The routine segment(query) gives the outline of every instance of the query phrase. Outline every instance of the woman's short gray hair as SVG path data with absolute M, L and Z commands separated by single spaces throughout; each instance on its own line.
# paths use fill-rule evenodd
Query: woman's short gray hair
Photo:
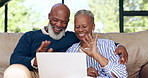
M 74 17 L 76 18 L 76 16 L 80 15 L 80 14 L 89 16 L 91 20 L 93 23 L 94 25 L 94 14 L 89 10 L 82 9 L 82 10 L 77 11 Z

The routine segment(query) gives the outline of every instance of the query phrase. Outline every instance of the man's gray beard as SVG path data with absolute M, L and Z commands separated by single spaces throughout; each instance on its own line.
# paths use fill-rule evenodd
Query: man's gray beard
M 61 29 L 63 30 L 59 33 L 56 33 L 54 32 L 52 27 L 50 23 L 48 23 L 48 33 L 50 37 L 56 40 L 58 40 L 62 38 L 64 35 L 65 37 L 65 29 Z

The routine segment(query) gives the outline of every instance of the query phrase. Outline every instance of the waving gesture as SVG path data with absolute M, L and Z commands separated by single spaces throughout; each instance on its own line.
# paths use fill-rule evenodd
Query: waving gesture
M 48 47 L 50 43 L 50 41 L 46 41 L 48 40 L 44 41 L 43 41 L 40 46 L 36 51 L 36 53 L 41 52 L 46 52 L 46 51 L 48 52 L 52 52 L 53 50 L 51 47 L 48 51 L 47 50 Z M 37 64 L 37 58 L 35 57 L 33 66 L 37 66 L 35 67 L 39 66 Z
M 83 43 L 84 43 L 86 47 L 81 47 L 82 51 L 86 53 L 88 55 L 92 57 L 97 53 L 98 53 L 97 49 L 96 44 L 98 37 L 98 33 L 94 39 L 90 34 L 89 34 L 84 37 L 86 38 L 83 38 Z

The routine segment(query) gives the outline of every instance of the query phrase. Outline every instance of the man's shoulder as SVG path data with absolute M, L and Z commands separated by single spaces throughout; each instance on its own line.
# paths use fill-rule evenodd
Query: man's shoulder
M 79 42 L 79 40 L 76 35 L 73 31 L 66 31 L 65 34 L 65 38 L 70 40 L 73 41 L 75 42 L 73 43 Z
M 41 30 L 37 30 L 33 31 L 29 31 L 24 34 L 27 35 L 37 34 L 41 33 Z
M 71 36 L 76 37 L 76 34 L 72 31 L 66 31 L 65 34 L 65 36 Z
M 34 31 L 29 31 L 23 34 L 22 38 L 27 38 L 39 36 L 41 33 L 42 35 L 41 30 L 36 30 Z
M 25 33 L 38 33 L 42 31 L 40 30 L 35 30 L 33 31 L 29 31 Z
M 66 34 L 76 34 L 72 31 L 66 31 Z
M 65 34 L 66 37 L 77 38 L 76 34 L 72 31 L 66 31 Z

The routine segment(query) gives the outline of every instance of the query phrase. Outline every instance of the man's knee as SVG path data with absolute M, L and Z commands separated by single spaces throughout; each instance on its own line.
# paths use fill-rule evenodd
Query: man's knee
M 5 70 L 4 75 L 4 77 L 2 78 L 31 78 L 31 74 L 29 70 L 26 66 L 19 64 L 14 64 L 10 66 Z

